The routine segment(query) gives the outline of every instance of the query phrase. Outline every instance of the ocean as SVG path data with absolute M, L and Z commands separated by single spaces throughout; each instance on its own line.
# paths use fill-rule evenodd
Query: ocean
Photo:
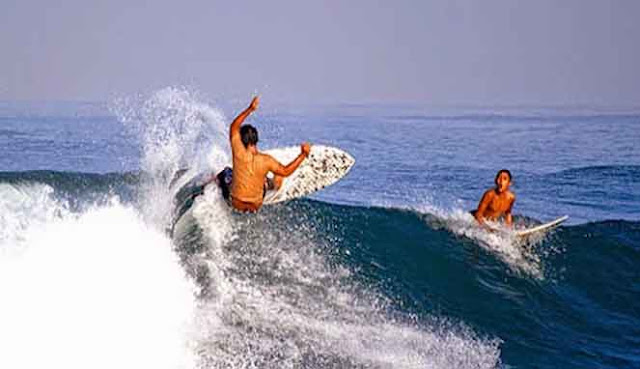
M 265 95 L 257 112 L 247 121 L 259 128 L 261 149 L 312 143 L 339 147 L 354 156 L 357 164 L 342 181 L 309 197 L 263 208 L 257 215 L 231 213 L 213 188 L 194 202 L 192 229 L 174 239 L 166 233 L 173 206 L 169 182 L 177 169 L 217 170 L 230 160 L 226 133 L 231 120 L 250 100 L 215 101 L 185 88 L 166 88 L 148 94 L 105 102 L 0 102 L 0 367 L 5 368 L 405 368 L 640 368 L 640 113 L 580 107 L 436 107 L 414 104 L 271 105 Z M 504 234 L 488 234 L 478 229 L 469 214 L 502 167 L 513 172 L 515 225 L 522 227 L 569 215 L 569 220 L 556 230 L 523 242 Z

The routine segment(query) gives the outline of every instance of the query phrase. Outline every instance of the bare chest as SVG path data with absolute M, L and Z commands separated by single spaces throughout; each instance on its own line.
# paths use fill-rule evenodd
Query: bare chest
M 500 213 L 504 212 L 509 209 L 509 208 L 511 204 L 511 198 L 506 195 L 498 195 L 493 198 L 489 204 L 488 209 L 490 212 L 495 213 Z

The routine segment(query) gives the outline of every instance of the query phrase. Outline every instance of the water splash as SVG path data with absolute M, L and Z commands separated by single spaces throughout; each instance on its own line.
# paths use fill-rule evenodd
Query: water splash
M 471 240 L 480 247 L 494 255 L 505 263 L 511 270 L 540 280 L 544 279 L 543 260 L 539 251 L 536 247 L 544 242 L 545 238 L 544 234 L 529 238 L 525 240 L 519 238 L 512 229 L 508 229 L 498 223 L 487 222 L 497 231 L 489 232 L 479 227 L 474 217 L 467 211 L 459 209 L 451 209 L 447 210 L 429 205 L 418 206 L 420 213 L 427 215 L 426 221 L 432 228 L 444 228 L 457 235 L 465 237 Z M 522 228 L 525 223 L 517 225 Z
M 169 185 L 176 171 L 183 168 L 190 168 L 191 174 L 206 170 L 218 170 L 229 161 L 229 152 L 227 140 L 227 122 L 221 111 L 203 102 L 197 94 L 183 88 L 169 87 L 154 93 L 145 99 L 123 99 L 115 102 L 112 109 L 121 121 L 129 127 L 139 137 L 142 148 L 141 169 L 146 177 L 142 190 L 142 199 L 145 217 L 159 227 L 164 227 L 169 221 L 172 206 Z
M 27 234 L 33 230 L 42 227 L 46 224 L 69 214 L 67 202 L 58 200 L 54 196 L 54 189 L 47 184 L 25 182 L 16 184 L 8 183 L 0 183 L 0 253 L 6 253 L 19 252 L 23 249 Z

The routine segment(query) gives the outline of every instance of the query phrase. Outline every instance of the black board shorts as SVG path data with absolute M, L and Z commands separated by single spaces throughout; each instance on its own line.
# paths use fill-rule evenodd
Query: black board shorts
M 230 202 L 230 190 L 233 178 L 233 170 L 229 167 L 225 167 L 222 171 L 218 173 L 216 177 L 217 183 L 222 193 L 223 199 L 228 202 Z

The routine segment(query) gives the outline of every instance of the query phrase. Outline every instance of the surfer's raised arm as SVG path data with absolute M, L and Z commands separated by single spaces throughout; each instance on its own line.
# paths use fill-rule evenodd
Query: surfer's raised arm
M 253 112 L 258 109 L 259 101 L 259 96 L 254 96 L 249 106 L 236 117 L 233 121 L 230 127 L 230 139 L 233 140 L 234 136 L 240 137 L 240 128 L 245 119 Z
M 286 166 L 277 161 L 276 159 L 268 155 L 264 155 L 268 157 L 268 169 L 277 176 L 286 177 L 292 174 L 309 155 L 310 151 L 310 143 L 303 143 L 301 146 L 301 151 L 299 155 L 292 161 Z

